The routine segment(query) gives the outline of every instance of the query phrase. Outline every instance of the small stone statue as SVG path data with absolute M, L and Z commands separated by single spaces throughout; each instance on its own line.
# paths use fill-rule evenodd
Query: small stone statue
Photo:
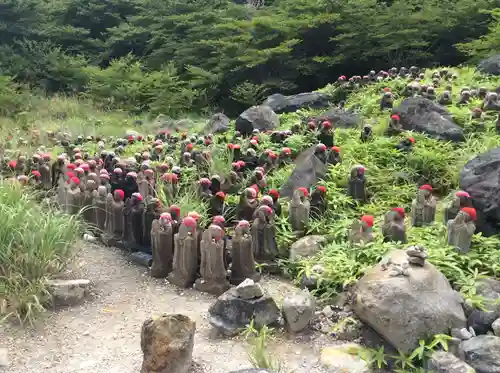
M 432 186 L 425 184 L 427 185 L 422 185 L 419 189 L 417 197 L 413 202 L 411 211 L 412 219 L 412 225 L 416 227 L 420 227 L 431 224 L 434 222 L 436 212 L 436 208 L 437 202 L 435 198 L 432 194 Z
M 107 187 L 101 184 L 93 194 L 93 203 L 95 215 L 95 219 L 96 225 L 100 233 L 104 232 L 106 228 L 106 221 L 107 215 L 106 217 L 107 194 Z
M 348 187 L 347 194 L 352 197 L 355 201 L 362 202 L 366 202 L 367 198 L 365 173 L 365 169 L 364 166 L 358 165 L 351 169 L 350 177 L 348 183 Z
M 476 228 L 474 221 L 476 220 L 476 210 L 473 208 L 467 207 L 461 209 L 455 218 L 455 219 L 448 221 L 447 227 L 448 229 L 448 244 L 456 247 L 457 251 L 463 253 L 467 253 L 470 249 L 472 242 L 472 238 Z
M 371 242 L 373 239 L 373 233 L 374 217 L 370 215 L 363 215 L 359 221 L 358 220 L 354 221 L 353 225 L 351 226 L 351 230 L 349 236 L 349 241 L 351 245 Z
M 78 214 L 81 208 L 83 196 L 80 187 L 80 180 L 76 177 L 72 177 L 70 181 L 70 185 L 66 193 L 66 198 L 67 202 L 66 203 L 67 213 L 73 215 Z
M 444 214 L 445 223 L 447 224 L 449 220 L 453 220 L 458 214 L 461 208 L 468 207 L 472 207 L 472 202 L 469 193 L 462 191 L 457 191 L 454 196 L 453 199 L 449 205 L 445 207 Z
M 86 187 L 82 195 L 83 216 L 85 220 L 90 226 L 95 227 L 96 223 L 95 218 L 95 211 L 93 203 L 94 197 L 94 192 L 97 188 L 97 185 L 94 180 L 89 179 L 87 182 Z
M 159 218 L 152 222 L 151 232 L 152 250 L 153 262 L 151 268 L 151 276 L 158 278 L 165 278 L 172 271 L 172 267 L 174 252 L 174 243 L 172 223 L 172 219 L 170 213 L 162 213 Z
M 394 113 L 391 117 L 387 131 L 387 134 L 392 136 L 393 135 L 397 135 L 401 133 L 403 129 L 402 125 L 400 122 L 400 116 Z
M 197 280 L 194 287 L 197 290 L 219 296 L 230 288 L 225 267 L 224 252 L 224 242 L 225 232 L 220 226 L 212 224 L 203 233 L 200 245 L 201 255 L 201 261 L 200 270 L 201 278 Z
M 399 208 L 394 208 L 385 215 L 384 219 L 384 223 L 382 231 L 384 238 L 384 242 L 400 242 L 404 244 L 407 243 L 405 223 L 404 222 L 405 217 L 405 213 L 403 208 L 397 207 Z
M 234 285 L 238 285 L 248 277 L 256 282 L 260 280 L 260 275 L 256 270 L 252 240 L 252 236 L 250 233 L 250 226 L 249 222 L 241 219 L 235 229 L 235 234 L 232 240 L 232 260 L 230 282 Z
M 195 281 L 197 272 L 198 260 L 198 240 L 197 231 L 198 223 L 193 217 L 185 217 L 179 227 L 179 231 L 174 238 L 174 249 L 173 270 L 168 276 L 168 281 L 173 284 L 183 288 L 190 287 Z
M 299 188 L 294 191 L 291 202 L 289 204 L 289 220 L 292 227 L 292 231 L 297 235 L 304 235 L 306 229 L 309 222 L 310 210 L 309 193 L 306 188 Z
M 151 232 L 152 226 L 152 222 L 160 218 L 161 210 L 161 204 L 160 200 L 156 198 L 150 197 L 146 204 L 146 210 L 144 213 L 143 225 L 144 227 L 143 235 L 144 233 L 143 241 L 143 245 L 148 249 L 152 244 L 151 239 L 152 241 Z
M 107 217 L 107 222 L 106 233 L 102 237 L 104 243 L 109 246 L 116 246 L 117 242 L 121 239 L 124 229 L 124 221 L 123 217 L 124 211 L 124 190 L 116 189 L 113 194 L 108 194 L 107 201 L 106 213 Z
M 210 188 L 211 184 L 211 183 L 210 179 L 206 178 L 201 178 L 198 182 L 199 185 L 198 190 L 198 194 L 199 198 L 203 200 L 209 202 L 212 197 L 212 192 Z
M 406 253 L 408 256 L 408 261 L 410 264 L 422 267 L 425 265 L 425 261 L 428 257 L 428 256 L 424 247 L 420 245 L 414 245 L 416 246 L 411 246 L 407 248 Z
M 259 203 L 257 199 L 257 193 L 255 189 L 251 188 L 246 188 L 241 195 L 238 207 L 237 208 L 237 220 L 245 220 L 249 221 L 252 220 L 254 212 L 258 206 Z
M 310 219 L 320 219 L 325 213 L 327 209 L 328 205 L 326 197 L 326 188 L 323 186 L 317 186 L 311 194 L 310 209 Z
M 274 221 L 274 214 L 272 208 L 265 206 L 261 206 L 258 210 L 257 217 L 254 221 L 251 229 L 253 250 L 255 259 L 258 261 L 273 261 L 276 257 L 278 253 L 276 238 L 276 229 Z

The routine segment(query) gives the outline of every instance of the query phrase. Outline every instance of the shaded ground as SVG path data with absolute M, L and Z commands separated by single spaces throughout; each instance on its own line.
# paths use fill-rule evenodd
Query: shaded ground
M 82 305 L 49 314 L 32 330 L 9 327 L 0 330 L 0 348 L 8 348 L 10 364 L 2 373 L 111 373 L 139 373 L 142 357 L 140 346 L 140 331 L 143 321 L 154 313 L 181 313 L 189 316 L 196 321 L 197 328 L 193 360 L 199 365 L 196 370 L 212 373 L 224 372 L 249 367 L 248 357 L 249 345 L 242 338 L 228 339 L 216 337 L 207 320 L 207 309 L 216 298 L 193 290 L 181 290 L 161 280 L 151 278 L 144 268 L 128 263 L 120 250 L 85 244 L 78 254 L 74 271 L 69 276 L 87 278 L 95 282 L 96 297 Z M 285 365 L 286 372 L 305 373 L 321 372 L 317 366 L 319 338 L 310 336 L 279 338 L 272 342 L 272 349 Z M 279 302 L 291 285 L 267 277 L 263 282 L 264 287 L 272 293 Z

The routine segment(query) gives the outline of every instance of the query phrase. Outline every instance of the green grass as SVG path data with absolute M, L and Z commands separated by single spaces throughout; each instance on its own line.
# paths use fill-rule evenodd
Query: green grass
M 311 222 L 308 233 L 328 235 L 333 241 L 314 257 L 292 263 L 286 260 L 288 250 L 294 239 L 286 215 L 277 221 L 279 247 L 284 259 L 281 263 L 284 269 L 298 280 L 315 264 L 321 264 L 327 269 L 316 294 L 327 297 L 334 295 L 363 275 L 364 271 L 374 265 L 389 250 L 397 245 L 382 242 L 380 231 L 382 217 L 391 207 L 404 206 L 408 211 L 417 189 L 417 184 L 427 183 L 433 186 L 441 200 L 436 224 L 425 228 L 408 228 L 409 244 L 424 244 L 430 253 L 430 259 L 464 295 L 477 301 L 471 282 L 483 274 L 497 276 L 500 270 L 500 238 L 475 235 L 473 248 L 468 255 L 460 255 L 446 245 L 442 211 L 446 196 L 458 188 L 458 175 L 463 165 L 477 154 L 500 145 L 500 137 L 496 134 L 494 126 L 495 116 L 485 113 L 485 130 L 479 131 L 470 117 L 471 109 L 480 105 L 479 100 L 466 107 L 448 107 L 457 123 L 466 129 L 467 135 L 466 141 L 459 145 L 436 141 L 422 134 L 410 133 L 391 138 L 382 135 L 389 121 L 390 112 L 379 112 L 378 103 L 384 87 L 389 86 L 396 96 L 395 106 L 403 99 L 398 96 L 407 82 L 397 81 L 376 84 L 350 93 L 346 106 L 359 112 L 365 122 L 373 125 L 376 135 L 371 143 L 361 143 L 359 139 L 360 129 L 336 130 L 336 141 L 341 150 L 343 163 L 329 168 L 329 179 L 321 183 L 327 187 L 330 210 L 319 220 Z M 2 204 L 0 217 L 6 222 L 0 230 L 0 261 L 3 279 L 0 285 L 12 313 L 21 319 L 30 318 L 42 309 L 38 300 L 45 296 L 44 280 L 61 268 L 70 253 L 69 248 L 77 236 L 76 221 L 67 219 L 53 210 L 42 211 L 26 196 L 2 186 L 8 203 Z M 27 138 L 30 129 L 69 131 L 73 136 L 86 135 L 122 136 L 136 118 L 120 112 L 104 112 L 95 109 L 90 102 L 66 97 L 45 98 L 32 96 L 26 103 L 26 111 L 10 119 L 0 118 L 1 134 Z M 370 199 L 366 205 L 354 207 L 344 190 L 350 169 L 355 163 L 366 166 Z M 207 209 L 196 196 L 196 180 L 201 176 L 194 170 L 184 170 L 180 192 L 175 201 L 163 201 L 165 205 L 175 202 L 184 214 L 193 211 L 203 212 Z M 347 234 L 353 219 L 358 219 L 363 213 L 376 216 L 375 241 L 364 247 L 347 248 Z M 456 103 L 460 88 L 485 86 L 489 88 L 500 86 L 500 78 L 490 78 L 477 74 L 471 69 L 449 69 L 459 74 L 459 78 L 453 82 L 453 96 Z M 208 173 L 223 175 L 229 170 L 231 159 L 225 144 L 215 142 L 211 149 L 214 158 Z M 280 129 L 286 129 L 319 112 L 304 110 L 280 116 Z M 313 144 L 315 140 L 311 135 L 293 135 L 285 144 L 297 153 Z M 292 172 L 294 166 L 287 166 L 268 176 L 268 188 L 279 188 Z M 406 135 L 412 135 L 416 140 L 414 151 L 408 156 L 395 151 L 394 146 Z M 279 153 L 280 148 L 270 142 L 267 135 L 261 134 L 259 141 L 261 150 L 269 148 Z M 194 117 L 189 132 L 199 130 L 207 118 Z M 150 119 L 140 130 L 144 135 L 154 133 L 155 124 Z M 23 217 L 33 229 L 25 231 L 25 237 L 17 234 Z M 145 149 L 142 145 L 126 147 L 125 158 Z M 327 86 L 323 90 L 332 93 L 338 88 Z M 234 205 L 238 199 L 235 195 L 227 199 Z M 425 79 L 429 84 L 432 71 L 428 71 Z M 92 146 L 84 145 L 83 151 L 93 151 Z M 284 213 L 287 213 L 287 201 L 282 201 Z M 27 152 L 34 146 L 28 146 L 19 150 Z M 169 154 L 177 161 L 181 154 Z M 446 84 L 436 90 L 441 92 Z M 247 143 L 242 143 L 243 152 Z
M 72 252 L 71 250 L 80 235 L 80 226 L 76 217 L 69 217 L 48 206 L 39 204 L 17 186 L 2 182 L 0 186 L 0 240 L 0 318 L 16 318 L 22 323 L 31 322 L 38 313 L 42 312 L 49 299 L 47 289 L 46 280 L 63 269 Z

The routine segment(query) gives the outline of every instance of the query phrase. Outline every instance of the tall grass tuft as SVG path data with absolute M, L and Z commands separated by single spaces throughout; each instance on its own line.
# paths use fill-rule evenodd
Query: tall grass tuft
M 77 217 L 63 214 L 46 206 L 40 206 L 24 191 L 18 186 L 5 183 L 0 183 L 0 320 L 15 318 L 21 323 L 32 322 L 37 314 L 44 311 L 44 307 L 50 298 L 47 289 L 47 280 L 61 271 L 71 256 L 71 249 L 81 234 Z

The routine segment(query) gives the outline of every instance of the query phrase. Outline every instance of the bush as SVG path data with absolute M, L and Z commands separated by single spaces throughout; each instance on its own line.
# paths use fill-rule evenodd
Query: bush
M 44 310 L 44 306 L 49 299 L 46 282 L 50 277 L 60 272 L 71 255 L 71 247 L 76 241 L 80 234 L 77 218 L 68 216 L 47 206 L 40 206 L 26 193 L 17 186 L 3 183 L 0 186 L 0 219 L 2 223 L 0 227 L 0 316 L 7 318 L 16 318 L 21 322 L 31 322 L 36 314 Z

